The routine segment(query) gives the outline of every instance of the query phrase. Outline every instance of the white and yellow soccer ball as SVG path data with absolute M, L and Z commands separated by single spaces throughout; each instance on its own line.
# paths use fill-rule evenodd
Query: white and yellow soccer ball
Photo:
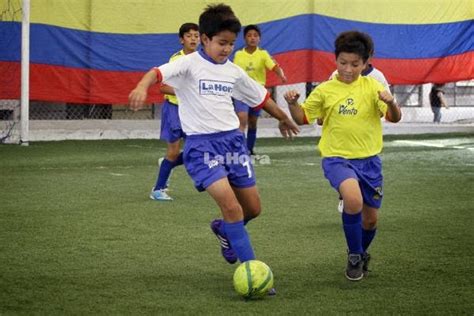
M 249 260 L 239 265 L 235 271 L 233 277 L 233 284 L 237 293 L 247 299 L 256 298 L 260 298 L 266 295 L 273 286 L 274 281 L 272 272 L 269 266 L 263 262 L 258 260 Z

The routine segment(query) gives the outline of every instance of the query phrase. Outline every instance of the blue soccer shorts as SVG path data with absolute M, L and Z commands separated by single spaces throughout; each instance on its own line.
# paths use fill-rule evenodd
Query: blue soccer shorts
M 234 107 L 235 112 L 237 113 L 241 112 L 245 112 L 252 116 L 259 117 L 262 109 L 260 108 L 256 109 L 249 106 L 245 103 L 235 99 L 233 99 Z
M 162 107 L 161 122 L 161 126 L 160 139 L 165 141 L 168 143 L 172 143 L 182 138 L 185 138 L 185 134 L 182 129 L 178 111 L 178 106 L 172 103 L 167 100 L 165 100 Z
M 339 157 L 331 157 L 323 158 L 322 163 L 322 167 L 325 176 L 335 190 L 339 191 L 340 184 L 345 180 L 351 178 L 358 180 L 363 198 L 363 202 L 369 206 L 377 209 L 381 207 L 383 196 L 383 184 L 382 163 L 379 156 L 373 156 L 365 159 L 347 159 Z
M 195 186 L 198 191 L 203 191 L 213 183 L 225 177 L 227 177 L 232 186 L 238 188 L 245 188 L 254 186 L 256 183 L 254 170 L 251 159 L 249 155 L 244 136 L 239 129 L 229 131 L 210 134 L 196 135 L 189 135 L 186 139 L 184 147 L 184 165 Z

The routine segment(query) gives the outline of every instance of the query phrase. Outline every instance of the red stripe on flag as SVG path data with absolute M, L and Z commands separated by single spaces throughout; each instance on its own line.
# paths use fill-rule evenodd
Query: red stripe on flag
M 39 64 L 31 64 L 30 69 L 30 100 L 80 103 L 127 104 L 129 94 L 146 72 L 99 71 Z M 390 84 L 418 84 L 434 82 L 442 83 L 474 79 L 474 51 L 463 54 L 441 58 L 421 59 L 374 59 L 373 64 L 384 73 Z M 278 63 L 284 70 L 289 83 L 312 82 L 321 82 L 327 80 L 329 76 L 336 68 L 334 54 L 320 51 L 303 50 L 281 54 L 274 56 Z M 0 93 L 0 99 L 20 99 L 20 62 L 0 62 Z M 149 90 L 148 103 L 162 102 L 163 98 L 159 91 L 158 84 Z M 280 84 L 280 79 L 270 71 L 268 79 L 268 87 Z
M 80 103 L 111 104 L 128 104 L 128 95 L 146 72 L 124 72 L 108 71 L 88 70 L 46 65 L 32 64 L 30 68 L 30 99 L 33 100 L 63 102 Z M 20 63 L 0 62 L 0 72 L 4 73 L 8 70 L 10 80 L 7 83 L 3 78 L 0 87 L 0 99 L 20 99 Z M 159 92 L 159 86 L 157 85 L 149 89 L 148 103 L 163 102 L 163 96 Z
M 474 79 L 474 52 L 469 52 L 464 54 L 440 58 L 420 59 L 382 59 L 374 58 L 372 62 L 377 68 L 383 72 L 390 84 L 402 85 L 438 82 L 443 83 Z M 301 50 L 273 56 L 285 72 L 288 79 L 288 83 L 309 82 L 321 82 L 327 80 L 332 72 L 336 69 L 335 58 L 334 54 L 320 51 Z M 273 86 L 281 84 L 280 79 L 273 73 L 269 71 L 268 76 L 267 86 Z

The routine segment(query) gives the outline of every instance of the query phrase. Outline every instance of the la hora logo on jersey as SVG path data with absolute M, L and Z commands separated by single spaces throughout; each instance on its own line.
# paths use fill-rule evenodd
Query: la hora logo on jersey
M 200 80 L 199 83 L 199 89 L 200 95 L 215 95 L 222 96 L 231 95 L 233 90 L 233 83 L 229 82 L 222 81 L 208 80 Z

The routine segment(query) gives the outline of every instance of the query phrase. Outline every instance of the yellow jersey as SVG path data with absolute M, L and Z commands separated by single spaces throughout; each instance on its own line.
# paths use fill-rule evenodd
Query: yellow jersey
M 244 48 L 236 52 L 234 58 L 233 62 L 245 71 L 249 76 L 260 84 L 265 85 L 266 81 L 266 70 L 272 70 L 276 66 L 275 62 L 267 51 L 257 47 L 257 49 L 251 54 L 247 52 Z
M 324 120 L 321 138 L 318 146 L 322 157 L 342 157 L 348 159 L 356 159 L 369 157 L 380 153 L 383 147 L 383 138 L 381 117 L 387 113 L 387 104 L 379 99 L 378 91 L 383 91 L 384 87 L 374 78 L 362 76 L 350 84 L 340 81 L 335 77 L 317 86 L 302 105 L 307 123 L 313 123 L 318 117 Z
M 178 105 L 179 102 L 177 97 L 175 95 L 171 95 L 165 94 L 165 99 L 172 103 L 176 105 Z M 184 50 L 181 50 L 177 52 L 170 57 L 169 62 L 171 62 L 183 56 L 185 56 Z

